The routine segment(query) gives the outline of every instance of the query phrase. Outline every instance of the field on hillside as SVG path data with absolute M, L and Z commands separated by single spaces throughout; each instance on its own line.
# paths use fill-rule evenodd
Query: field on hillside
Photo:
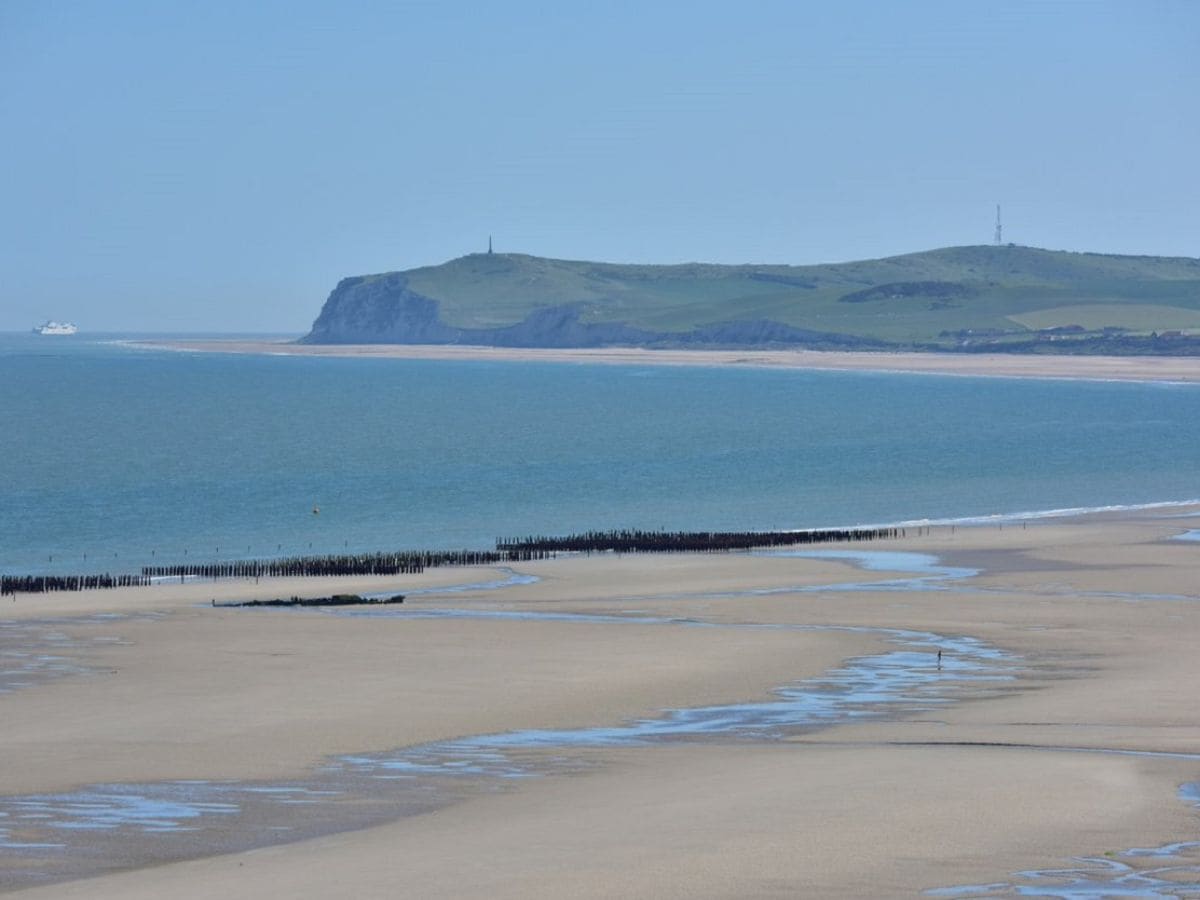
M 518 323 L 538 307 L 578 305 L 584 322 L 619 322 L 657 332 L 683 332 L 696 327 L 733 320 L 770 320 L 801 328 L 901 342 L 945 341 L 944 332 L 1021 332 L 1075 325 L 1094 331 L 1108 327 L 1137 332 L 1200 329 L 1200 260 L 1079 254 L 1020 247 L 962 247 L 872 261 L 812 266 L 682 264 L 663 267 L 554 260 L 516 254 L 478 254 L 406 273 L 411 289 L 439 301 L 442 321 L 461 328 L 492 328 Z

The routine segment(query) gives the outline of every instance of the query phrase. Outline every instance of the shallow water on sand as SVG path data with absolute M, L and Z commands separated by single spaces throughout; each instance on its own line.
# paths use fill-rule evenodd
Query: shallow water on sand
M 73 626 L 118 625 L 123 622 L 162 618 L 158 613 L 104 614 L 53 619 L 0 621 L 0 695 L 41 684 L 62 677 L 92 674 L 96 671 L 88 660 L 93 650 L 127 642 L 118 633 L 93 635 L 84 639 L 70 634 Z
M 234 851 L 371 825 L 447 805 L 468 790 L 491 790 L 508 780 L 574 770 L 589 763 L 580 753 L 589 748 L 683 740 L 775 740 L 806 730 L 867 717 L 902 714 L 938 706 L 970 694 L 1000 689 L 1014 678 L 1016 660 L 975 639 L 914 632 L 854 628 L 886 638 L 896 649 L 852 660 L 821 677 L 782 687 L 762 702 L 679 709 L 624 724 L 577 729 L 524 730 L 428 744 L 385 753 L 356 754 L 332 759 L 306 780 L 281 783 L 179 781 L 138 785 L 94 785 L 77 792 L 0 798 L 0 887 L 13 888 L 91 875 L 114 869 Z M 688 628 L 694 623 L 614 616 L 603 619 L 611 624 L 646 622 Z M 549 614 L 556 621 L 572 618 L 565 614 Z M 582 616 L 580 620 L 595 623 L 600 617 Z M 401 617 L 391 627 L 404 627 Z
M 932 889 L 925 892 L 928 896 L 951 898 L 983 898 L 1020 896 L 1054 898 L 1061 900 L 1100 900 L 1104 898 L 1200 898 L 1200 842 L 1184 841 L 1151 848 L 1134 848 L 1093 857 L 1078 857 L 1062 868 L 1018 872 L 1010 880 Z M 1200 783 L 1187 783 L 1178 790 L 1180 799 L 1200 810 Z

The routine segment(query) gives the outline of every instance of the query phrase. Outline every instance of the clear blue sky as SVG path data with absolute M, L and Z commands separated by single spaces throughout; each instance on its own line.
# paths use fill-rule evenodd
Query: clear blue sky
M 305 331 L 339 277 L 426 265 L 485 248 L 489 232 L 498 250 L 613 261 L 824 262 L 991 241 L 995 203 L 1002 203 L 1006 241 L 1062 249 L 1200 257 L 1200 2 L 1122 2 L 622 2 L 224 2 L 2 0 L 0 12 L 0 329 L 24 330 L 46 317 L 70 318 L 86 330 Z

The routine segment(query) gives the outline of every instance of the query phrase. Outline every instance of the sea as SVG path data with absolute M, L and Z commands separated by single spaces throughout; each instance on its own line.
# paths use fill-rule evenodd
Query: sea
M 1189 502 L 1200 498 L 1200 385 L 709 367 L 335 358 L 182 352 L 131 346 L 138 335 L 47 336 L 0 333 L 0 573 L 129 573 L 151 564 L 410 549 L 490 548 L 498 537 L 567 534 L 599 529 L 768 530 L 997 518 L 1014 520 L 1061 511 Z

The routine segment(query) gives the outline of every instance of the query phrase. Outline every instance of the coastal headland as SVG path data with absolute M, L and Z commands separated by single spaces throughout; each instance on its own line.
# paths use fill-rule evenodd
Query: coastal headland
M 1200 605 L 1195 578 L 1200 542 L 1178 539 L 1200 527 L 1200 508 L 1176 506 L 974 526 L 936 525 L 891 540 L 754 553 L 569 555 L 512 566 L 445 568 L 404 576 L 210 581 L 18 596 L 0 603 L 0 648 L 11 672 L 0 701 L 0 889 L 16 896 L 114 898 L 241 896 L 616 897 L 917 896 L 943 888 L 946 896 L 1005 896 L 1021 885 L 1138 873 L 1176 885 L 1200 882 L 1200 793 L 1200 727 L 1193 704 Z M 404 592 L 402 607 L 352 611 L 222 608 L 223 600 Z
M 1177 382 L 1200 382 L 1200 357 L 1144 356 L 1065 356 L 995 353 L 983 354 L 797 350 L 681 350 L 622 347 L 553 349 L 439 345 L 363 344 L 317 345 L 275 341 L 231 340 L 128 341 L 131 346 L 199 352 L 365 358 L 467 361 L 522 361 L 591 364 L 785 368 L 846 371 L 880 371 L 946 375 Z
M 665 349 L 794 347 L 821 350 L 866 351 L 945 350 L 1098 355 L 1198 355 L 1200 259 L 1061 252 L 1015 245 L 945 247 L 887 258 L 821 265 L 634 265 L 544 258 L 517 253 L 474 253 L 435 266 L 343 278 L 330 293 L 302 344 L 386 343 L 551 348 L 630 346 Z

